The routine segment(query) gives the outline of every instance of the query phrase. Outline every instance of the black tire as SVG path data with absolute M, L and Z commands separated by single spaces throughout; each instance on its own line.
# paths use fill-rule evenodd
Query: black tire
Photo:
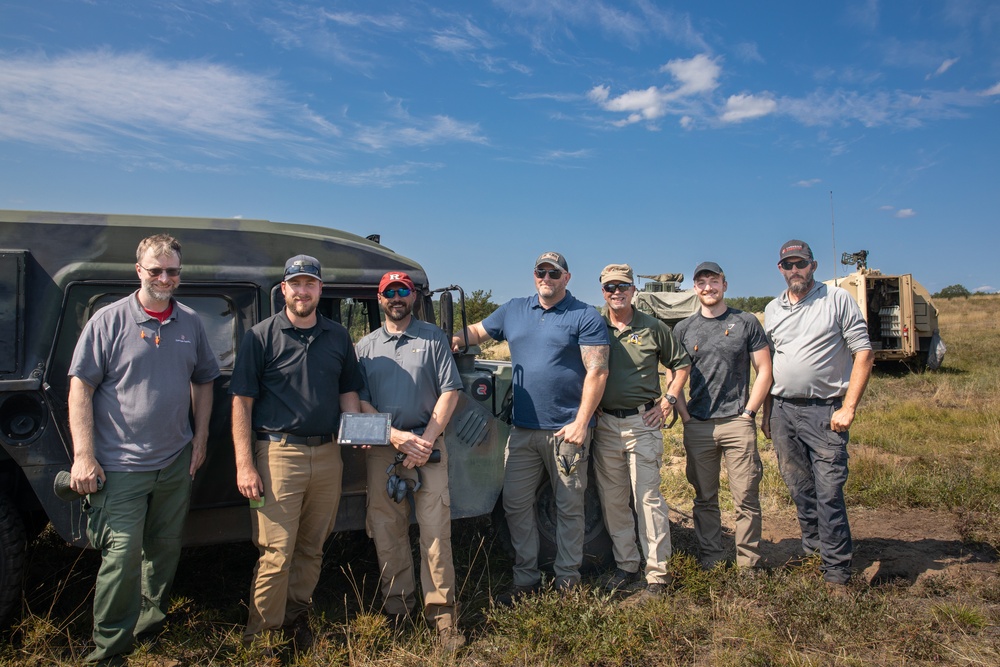
M 23 523 L 12 501 L 5 495 L 0 492 L 0 627 L 6 626 L 15 610 L 20 603 L 27 541 Z

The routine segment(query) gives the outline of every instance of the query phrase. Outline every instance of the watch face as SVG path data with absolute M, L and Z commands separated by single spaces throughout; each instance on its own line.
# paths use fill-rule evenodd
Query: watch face
M 668 402 L 672 405 L 676 404 L 676 398 L 672 396 L 666 394 L 666 398 Z

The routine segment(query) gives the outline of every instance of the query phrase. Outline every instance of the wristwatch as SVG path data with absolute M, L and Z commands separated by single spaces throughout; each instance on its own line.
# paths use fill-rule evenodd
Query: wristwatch
M 756 411 L 751 410 L 747 409 L 743 409 L 743 414 L 746 415 L 752 419 L 756 418 Z
M 670 405 L 675 405 L 677 401 L 677 398 L 669 394 L 665 394 L 664 397 Z

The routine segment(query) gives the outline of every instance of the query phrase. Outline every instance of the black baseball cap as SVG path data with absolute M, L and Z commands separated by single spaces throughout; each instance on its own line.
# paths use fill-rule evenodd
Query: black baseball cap
M 791 257 L 798 257 L 812 261 L 814 257 L 810 247 L 805 241 L 794 239 L 788 241 L 782 245 L 779 254 L 779 262 Z
M 305 274 L 316 278 L 322 282 L 321 270 L 321 266 L 318 260 L 312 256 L 304 255 L 298 255 L 288 259 L 285 265 L 283 280 L 296 275 Z

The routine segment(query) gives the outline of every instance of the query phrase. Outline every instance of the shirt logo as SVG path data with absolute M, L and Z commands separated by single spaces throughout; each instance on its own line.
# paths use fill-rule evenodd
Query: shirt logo
M 637 345 L 641 343 L 640 336 L 638 333 L 634 332 L 628 336 L 627 343 Z

